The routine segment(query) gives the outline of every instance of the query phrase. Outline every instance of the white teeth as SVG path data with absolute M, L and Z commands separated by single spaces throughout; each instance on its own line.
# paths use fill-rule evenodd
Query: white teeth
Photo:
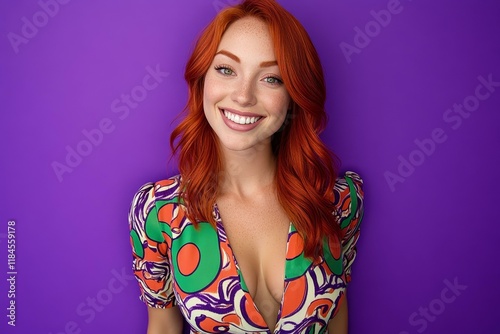
M 261 118 L 259 117 L 248 117 L 237 115 L 234 114 L 225 110 L 224 111 L 224 116 L 228 119 L 238 124 L 243 124 L 241 125 L 248 124 L 252 124 L 259 120 Z

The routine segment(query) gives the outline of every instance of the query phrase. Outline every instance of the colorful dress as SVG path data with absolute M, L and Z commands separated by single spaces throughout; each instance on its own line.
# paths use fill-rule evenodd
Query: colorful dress
M 357 173 L 348 170 L 344 176 L 337 179 L 334 189 L 335 215 L 342 231 L 342 245 L 325 239 L 323 246 L 323 257 L 314 263 L 303 256 L 303 240 L 290 222 L 286 253 L 284 291 L 275 328 L 270 331 L 247 289 L 224 229 L 217 205 L 214 205 L 213 212 L 216 222 L 216 229 L 207 222 L 200 222 L 198 231 L 185 215 L 185 206 L 179 202 L 179 176 L 143 185 L 134 196 L 129 215 L 130 239 L 133 251 L 133 270 L 141 291 L 139 299 L 150 307 L 159 308 L 179 307 L 190 328 L 190 333 L 259 333 L 292 334 L 327 333 L 328 320 L 336 315 L 343 300 L 346 287 L 351 279 L 351 266 L 356 256 L 356 244 L 359 237 L 361 220 L 363 215 L 363 181 Z

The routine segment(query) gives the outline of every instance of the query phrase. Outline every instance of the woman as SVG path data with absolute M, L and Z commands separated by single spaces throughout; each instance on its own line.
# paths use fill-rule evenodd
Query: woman
M 306 32 L 295 18 L 273 0 L 247 0 L 220 13 L 202 33 L 188 62 L 185 74 L 189 87 L 189 97 L 186 109 L 187 115 L 171 135 L 171 147 L 178 155 L 180 174 L 165 180 L 147 183 L 135 194 L 129 216 L 133 254 L 133 269 L 141 290 L 140 299 L 148 305 L 148 334 L 182 333 L 184 318 L 191 333 L 347 333 L 347 306 L 346 287 L 351 278 L 351 266 L 354 260 L 363 210 L 362 179 L 352 171 L 339 178 L 333 156 L 318 137 L 326 122 L 324 80 L 319 58 Z

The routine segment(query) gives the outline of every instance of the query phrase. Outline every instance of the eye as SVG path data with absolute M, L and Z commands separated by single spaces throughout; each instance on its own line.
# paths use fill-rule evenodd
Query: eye
M 279 85 L 283 83 L 282 80 L 276 77 L 272 76 L 267 76 L 269 77 L 264 78 L 265 82 L 266 82 L 272 85 Z
M 223 65 L 217 65 L 219 66 L 215 66 L 215 70 L 221 74 L 226 76 L 230 76 L 234 74 L 234 72 L 229 66 Z

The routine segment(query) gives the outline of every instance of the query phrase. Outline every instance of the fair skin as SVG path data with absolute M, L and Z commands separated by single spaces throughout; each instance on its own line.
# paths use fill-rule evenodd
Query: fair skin
M 213 61 L 206 75 L 203 100 L 205 115 L 210 125 L 218 137 L 225 169 L 221 174 L 217 203 L 227 236 L 252 299 L 269 328 L 275 328 L 283 292 L 284 273 L 287 239 L 290 221 L 278 201 L 274 181 L 276 163 L 271 147 L 271 138 L 282 126 L 291 103 L 291 99 L 282 81 L 274 53 L 273 43 L 267 25 L 257 18 L 247 17 L 235 22 L 226 30 Z M 171 333 L 181 333 L 182 321 L 178 307 L 166 310 L 148 308 L 149 319 L 148 334 Z M 347 300 L 345 300 L 334 319 L 328 325 L 329 333 L 347 334 Z
M 182 334 L 183 330 L 183 320 L 182 316 L 178 307 L 175 307 L 163 309 L 150 307 L 147 307 L 148 313 L 148 321 L 147 334 Z

